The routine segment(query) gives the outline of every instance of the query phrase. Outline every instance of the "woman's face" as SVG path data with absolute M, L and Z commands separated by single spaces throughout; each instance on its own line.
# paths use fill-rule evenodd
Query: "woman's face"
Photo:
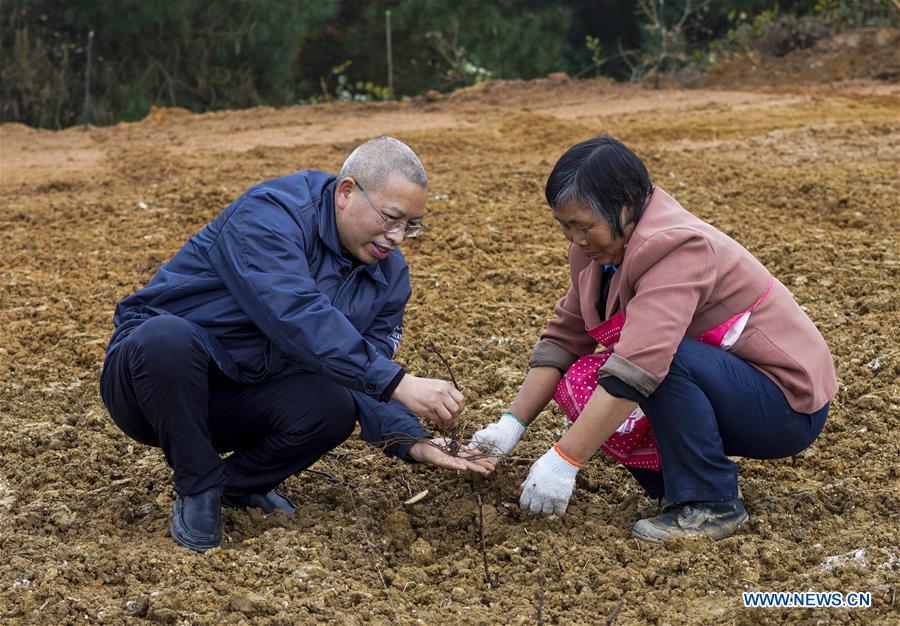
M 566 238 L 580 248 L 592 261 L 603 264 L 620 264 L 623 259 L 627 242 L 634 228 L 633 223 L 624 227 L 624 235 L 620 237 L 615 237 L 608 223 L 597 215 L 588 207 L 572 200 L 553 210 L 554 218 L 558 221 Z M 627 212 L 623 207 L 622 221 L 626 222 Z

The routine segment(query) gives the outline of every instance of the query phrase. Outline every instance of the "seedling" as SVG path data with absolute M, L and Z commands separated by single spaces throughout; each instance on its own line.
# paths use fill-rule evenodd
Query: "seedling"
M 482 554 L 485 582 L 489 584 L 492 589 L 501 586 L 497 575 L 491 576 L 489 568 L 484 529 L 483 501 L 482 496 L 490 488 L 490 479 L 474 474 L 471 477 L 470 487 L 477 503 L 478 513 L 479 542 Z M 461 447 L 460 434 L 460 428 L 458 424 L 449 431 L 447 453 L 453 456 L 458 456 Z M 452 383 L 457 390 L 461 391 L 449 362 L 443 356 L 432 344 L 426 345 L 426 350 L 436 355 L 447 370 Z

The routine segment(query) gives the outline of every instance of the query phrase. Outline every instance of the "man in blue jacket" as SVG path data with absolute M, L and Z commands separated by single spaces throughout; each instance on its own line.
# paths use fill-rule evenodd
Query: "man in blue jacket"
M 287 477 L 304 469 L 348 437 L 358 417 L 364 439 L 385 445 L 387 453 L 448 468 L 488 473 L 491 462 L 449 456 L 426 442 L 409 440 L 429 437 L 415 415 L 425 416 L 442 429 L 454 426 L 464 405 L 463 397 L 449 382 L 413 376 L 392 360 L 402 336 L 404 308 L 411 295 L 408 266 L 398 248 L 405 239 L 421 234 L 427 179 L 420 161 L 408 146 L 390 137 L 378 137 L 355 148 L 337 177 L 308 169 L 252 187 L 183 246 L 142 289 L 118 302 L 101 380 L 101 395 L 115 423 L 129 436 L 142 443 L 161 447 L 173 471 L 176 495 L 171 532 L 177 542 L 200 552 L 221 543 L 220 505 L 293 512 L 293 505 L 273 489 Z M 224 461 L 219 453 L 233 451 Z

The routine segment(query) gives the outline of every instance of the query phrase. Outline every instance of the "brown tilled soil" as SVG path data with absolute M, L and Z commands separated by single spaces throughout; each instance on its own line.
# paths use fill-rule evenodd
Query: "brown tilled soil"
M 345 104 L 194 115 L 175 110 L 156 111 L 142 123 L 51 132 L 3 126 L 0 217 L 0 622 L 42 624 L 152 621 L 184 624 L 411 623 L 755 624 L 765 622 L 888 624 L 900 620 L 900 317 L 898 313 L 900 102 L 895 88 L 880 96 L 852 92 L 644 91 L 599 80 L 577 83 L 558 76 L 529 83 L 496 83 L 446 96 L 385 105 Z M 842 386 L 822 437 L 799 457 L 771 462 L 739 460 L 744 501 L 752 519 L 737 535 L 717 543 L 696 541 L 658 547 L 630 539 L 632 523 L 652 508 L 622 468 L 599 456 L 580 475 L 568 514 L 562 519 L 532 518 L 517 509 L 518 484 L 561 429 L 560 413 L 548 409 L 492 482 L 483 505 L 489 561 L 501 584 L 495 589 L 484 583 L 475 504 L 467 477 L 391 460 L 355 437 L 315 466 L 316 472 L 290 478 L 284 489 L 300 506 L 296 517 L 227 511 L 222 548 L 199 555 L 180 548 L 167 536 L 172 499 L 169 471 L 159 451 L 132 442 L 114 427 L 98 398 L 97 383 L 115 301 L 144 284 L 179 246 L 250 184 L 306 167 L 335 171 L 354 144 L 377 133 L 395 134 L 417 149 L 431 175 L 427 236 L 406 245 L 415 291 L 399 360 L 413 372 L 444 377 L 444 369 L 424 347 L 432 342 L 450 359 L 470 405 L 463 422 L 468 433 L 497 417 L 521 382 L 531 347 L 568 282 L 564 241 L 542 201 L 542 186 L 552 164 L 568 145 L 603 131 L 620 137 L 645 159 L 657 184 L 750 249 L 788 286 L 828 339 Z M 870 609 L 743 609 L 739 595 L 746 590 L 871 592 Z M 430 495 L 412 506 L 402 502 L 427 487 Z

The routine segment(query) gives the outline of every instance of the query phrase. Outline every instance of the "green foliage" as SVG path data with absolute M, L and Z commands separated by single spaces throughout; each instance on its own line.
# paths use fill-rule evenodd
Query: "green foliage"
M 420 93 L 430 88 L 446 89 L 475 83 L 491 78 L 532 78 L 565 68 L 566 56 L 572 45 L 564 35 L 571 19 L 571 12 L 559 3 L 524 0 L 498 0 L 491 2 L 476 0 L 407 0 L 403 2 L 368 2 L 358 15 L 358 22 L 342 40 L 346 55 L 351 58 L 367 57 L 356 67 L 367 76 L 387 76 L 384 55 L 384 10 L 391 9 L 394 50 L 395 88 L 400 93 Z M 373 50 L 381 51 L 382 55 L 372 54 Z
M 813 7 L 814 12 L 819 14 L 831 21 L 853 26 L 897 25 L 899 11 L 891 7 L 891 0 L 817 0 Z
M 470 58 L 466 48 L 458 43 L 458 23 L 455 26 L 451 41 L 440 31 L 430 31 L 425 33 L 426 39 L 435 51 L 439 53 L 448 66 L 443 78 L 451 85 L 476 84 L 489 80 L 492 76 L 492 72 L 476 64 L 477 60 Z
M 80 111 L 87 56 L 87 32 L 95 31 L 91 91 L 96 104 L 92 120 L 100 123 L 144 117 L 153 103 L 202 110 L 251 106 L 264 103 L 278 105 L 296 102 L 302 88 L 295 77 L 303 74 L 304 44 L 336 15 L 338 3 L 332 0 L 293 2 L 255 2 L 244 0 L 219 0 L 215 3 L 196 0 L 8 0 L 10 16 L 2 22 L 0 45 L 4 58 L 1 70 L 4 95 L 3 119 L 15 119 L 37 125 L 61 127 L 73 123 Z M 43 85 L 52 85 L 56 96 L 47 100 Z
M 0 13 L 0 53 L 2 57 L 0 68 L 0 119 L 25 122 L 37 126 L 59 127 L 77 114 L 77 104 L 73 103 L 71 85 L 77 85 L 78 78 L 72 68 L 71 58 L 79 52 L 78 47 L 70 42 L 60 40 L 50 27 L 47 15 L 36 11 L 32 14 L 9 9 L 8 4 L 4 4 Z
M 585 40 L 585 44 L 591 55 L 591 67 L 594 68 L 599 69 L 603 62 L 601 54 L 603 47 L 601 41 L 596 37 L 590 35 L 586 35 Z
M 371 81 L 363 81 L 359 80 L 352 82 L 347 73 L 348 68 L 352 65 L 352 60 L 348 60 L 333 67 L 327 76 L 323 77 L 320 82 L 322 91 L 321 95 L 314 95 L 302 101 L 308 103 L 315 103 L 332 100 L 357 101 L 389 100 L 392 96 L 391 90 L 387 87 L 375 84 Z
M 638 79 L 657 71 L 675 71 L 684 64 L 712 58 L 766 36 L 781 47 L 802 45 L 818 36 L 818 26 L 796 18 L 829 24 L 868 25 L 897 22 L 898 12 L 887 0 L 572 0 L 564 3 L 549 0 L 215 0 L 0 0 L 0 119 L 57 129 L 81 121 L 104 123 L 143 118 L 152 106 L 180 106 L 196 111 L 329 100 L 383 100 L 433 89 L 450 89 L 492 79 L 533 78 L 561 70 L 576 76 L 599 71 L 617 78 Z M 392 14 L 393 75 L 387 76 L 385 11 Z M 86 85 L 92 105 L 86 107 Z
M 753 48 L 765 53 L 779 56 L 799 48 L 809 47 L 829 32 L 841 28 L 878 25 L 897 26 L 900 13 L 887 0 L 799 0 L 793 1 L 785 0 L 766 7 L 761 5 L 750 12 L 743 6 L 733 8 L 725 14 L 728 28 L 703 46 L 698 46 L 695 52 L 696 61 L 714 62 L 718 59 L 749 48 Z
M 727 19 L 729 26 L 728 30 L 718 38 L 712 40 L 706 50 L 697 49 L 695 57 L 697 61 L 706 60 L 714 63 L 719 57 L 727 57 L 732 51 L 746 48 L 754 40 L 761 38 L 768 30 L 779 14 L 778 6 L 764 9 L 755 14 L 749 14 L 743 10 L 735 8 L 728 12 Z

